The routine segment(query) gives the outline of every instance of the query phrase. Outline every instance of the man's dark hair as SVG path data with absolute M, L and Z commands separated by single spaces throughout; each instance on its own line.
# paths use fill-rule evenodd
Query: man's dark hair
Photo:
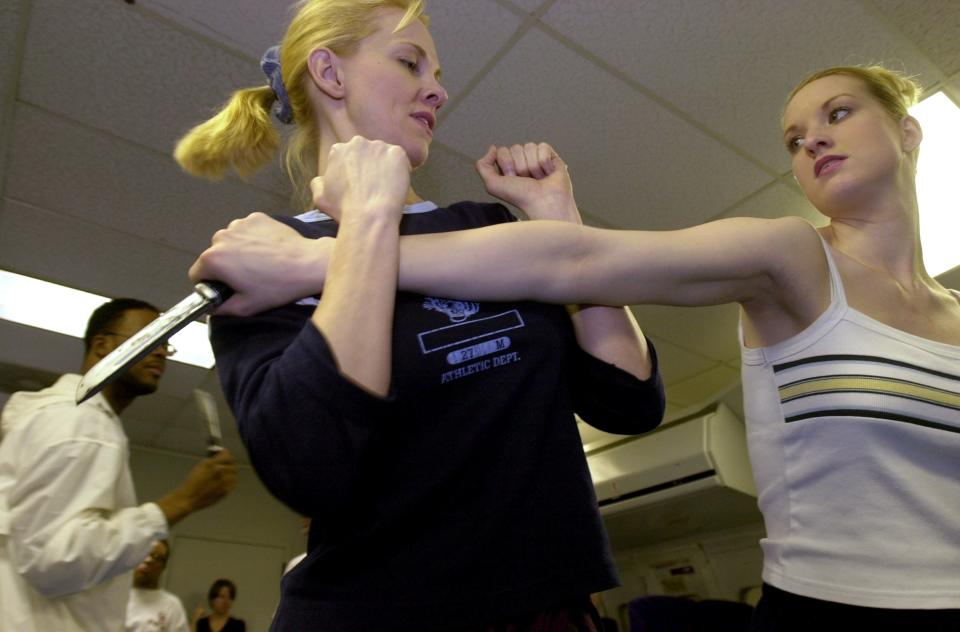
M 105 303 L 96 309 L 89 318 L 84 338 L 84 347 L 85 353 L 90 351 L 93 338 L 97 335 L 109 332 L 123 316 L 127 311 L 145 309 L 160 313 L 158 309 L 152 305 L 142 300 L 131 298 L 118 298 Z

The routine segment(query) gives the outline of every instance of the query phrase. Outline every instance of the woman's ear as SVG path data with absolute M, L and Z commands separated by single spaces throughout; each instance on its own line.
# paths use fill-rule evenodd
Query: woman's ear
M 914 117 L 907 115 L 900 120 L 900 125 L 904 151 L 910 153 L 916 150 L 920 146 L 923 136 L 922 129 L 919 122 Z
M 340 99 L 344 97 L 344 90 L 341 72 L 341 59 L 328 48 L 317 48 L 311 52 L 308 62 L 308 71 L 313 82 L 321 91 L 331 98 Z

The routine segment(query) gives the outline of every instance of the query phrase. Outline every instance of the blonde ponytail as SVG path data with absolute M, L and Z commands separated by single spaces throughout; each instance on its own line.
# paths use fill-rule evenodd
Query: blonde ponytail
M 377 10 L 390 7 L 401 9 L 405 12 L 396 29 L 401 29 L 414 20 L 419 20 L 427 27 L 430 19 L 423 12 L 423 0 L 300 0 L 294 7 L 296 13 L 280 46 L 268 49 L 261 60 L 261 67 L 271 85 L 237 91 L 214 117 L 190 130 L 176 145 L 174 156 L 179 165 L 190 174 L 210 179 L 220 179 L 230 169 L 245 177 L 269 161 L 280 146 L 279 135 L 273 124 L 272 117 L 291 126 L 283 163 L 291 182 L 295 202 L 303 210 L 311 207 L 309 180 L 316 175 L 320 143 L 318 126 L 307 88 L 309 54 L 318 47 L 328 47 L 339 55 L 348 55 L 361 40 L 374 31 Z
M 271 108 L 276 98 L 272 89 L 268 86 L 237 90 L 215 116 L 193 128 L 178 141 L 174 153 L 175 160 L 189 174 L 210 179 L 220 179 L 230 168 L 245 177 L 270 160 L 275 154 L 280 143 L 279 135 L 271 122 Z

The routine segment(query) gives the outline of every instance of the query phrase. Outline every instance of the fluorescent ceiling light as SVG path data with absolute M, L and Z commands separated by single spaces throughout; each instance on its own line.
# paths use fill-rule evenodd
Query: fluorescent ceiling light
M 82 339 L 91 313 L 98 307 L 111 299 L 2 270 L 0 270 L 0 319 L 6 320 L 71 336 Z M 210 369 L 215 363 L 213 353 L 209 343 L 207 324 L 193 322 L 169 339 L 178 352 L 170 360 Z
M 960 265 L 960 250 L 956 243 L 960 228 L 960 202 L 957 195 L 956 173 L 956 146 L 960 138 L 960 109 L 942 92 L 936 92 L 910 109 L 910 114 L 919 120 L 924 133 L 917 167 L 917 191 L 920 214 L 920 233 L 925 266 L 933 277 Z

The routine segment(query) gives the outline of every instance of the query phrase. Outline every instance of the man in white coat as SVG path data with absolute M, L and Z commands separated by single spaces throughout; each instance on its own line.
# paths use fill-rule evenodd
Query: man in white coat
M 178 487 L 156 501 L 138 505 L 128 462 L 128 441 L 118 416 L 137 396 L 155 392 L 172 348 L 162 344 L 100 393 L 78 406 L 74 395 L 81 375 L 67 374 L 46 390 L 12 394 L 0 417 L 0 630 L 23 632 L 122 631 L 133 569 L 147 556 L 154 541 L 166 537 L 171 526 L 189 514 L 219 500 L 236 486 L 236 465 L 227 450 L 197 464 Z M 159 315 L 155 307 L 135 299 L 115 299 L 95 310 L 88 323 L 82 372 Z

